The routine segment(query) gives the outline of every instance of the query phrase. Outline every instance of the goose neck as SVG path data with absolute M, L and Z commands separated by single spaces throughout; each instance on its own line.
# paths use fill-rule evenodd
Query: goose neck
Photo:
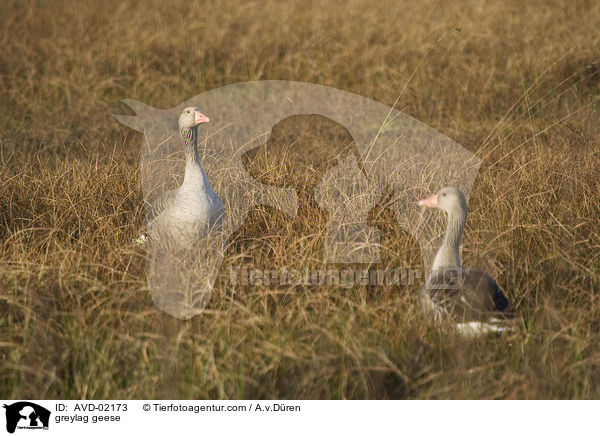
M 199 163 L 198 147 L 197 143 L 198 139 L 198 130 L 197 126 L 190 128 L 186 128 L 180 129 L 180 134 L 184 142 L 185 153 L 186 163 Z
M 201 165 L 199 156 L 197 143 L 198 139 L 198 129 L 197 126 L 179 131 L 184 142 L 186 165 L 183 186 L 194 187 L 191 189 L 199 189 L 204 192 L 210 186 L 206 174 Z
M 466 211 L 459 208 L 448 211 L 447 216 L 447 228 L 443 243 L 436 256 L 431 270 L 436 270 L 444 268 L 459 268 L 462 266 L 460 254 L 460 247 L 462 240 L 466 218 Z

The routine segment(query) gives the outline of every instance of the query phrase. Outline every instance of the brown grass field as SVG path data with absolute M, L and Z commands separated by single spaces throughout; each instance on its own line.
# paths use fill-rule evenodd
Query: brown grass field
M 373 2 L 352 0 L 340 5 L 321 0 L 289 1 L 32 1 L 4 0 L 0 10 L 0 398 L 95 399 L 172 398 L 199 399 L 391 399 L 600 399 L 600 3 L 592 0 L 389 1 Z M 214 87 L 260 79 L 296 80 L 336 87 L 393 106 L 462 144 L 484 161 L 472 191 L 463 251 L 465 265 L 480 265 L 497 279 L 519 311 L 519 331 L 467 341 L 426 322 L 417 300 L 418 288 L 289 289 L 255 286 L 236 289 L 227 283 L 228 267 L 248 262 L 265 267 L 298 264 L 317 256 L 317 244 L 301 238 L 323 218 L 308 206 L 290 223 L 265 206 L 257 208 L 233 240 L 206 312 L 185 322 L 170 317 L 153 306 L 146 283 L 144 250 L 130 242 L 145 227 L 139 164 L 141 135 L 117 123 L 110 114 L 127 112 L 119 99 L 132 98 L 166 109 Z M 400 267 L 422 266 L 414 240 L 405 235 L 383 204 L 371 218 L 382 231 L 385 262 Z

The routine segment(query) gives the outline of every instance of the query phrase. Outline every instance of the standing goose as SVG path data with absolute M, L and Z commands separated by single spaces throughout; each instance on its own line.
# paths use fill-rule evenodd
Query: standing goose
M 184 143 L 186 164 L 183 183 L 180 187 L 166 192 L 151 203 L 148 218 L 148 232 L 152 239 L 157 240 L 178 246 L 185 246 L 211 230 L 220 228 L 225 210 L 222 201 L 212 188 L 204 170 L 201 165 L 198 152 L 198 125 L 209 122 L 209 118 L 202 114 L 197 107 L 187 107 L 182 112 L 178 120 L 179 132 Z M 147 238 L 143 235 L 136 240 L 140 243 L 145 243 Z
M 481 270 L 463 268 L 459 251 L 465 226 L 467 211 L 467 204 L 464 194 L 457 188 L 446 187 L 427 199 L 419 201 L 418 205 L 443 210 L 448 216 L 446 236 L 434 259 L 431 272 L 421 293 L 421 300 L 425 310 L 432 312 L 436 321 L 447 320 L 452 322 L 459 333 L 465 336 L 474 336 L 487 333 L 511 330 L 514 326 L 513 321 L 514 315 L 511 304 L 503 291 L 494 279 Z

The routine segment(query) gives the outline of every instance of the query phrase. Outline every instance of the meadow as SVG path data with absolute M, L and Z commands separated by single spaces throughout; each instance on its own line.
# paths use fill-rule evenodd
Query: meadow
M 154 398 L 211 399 L 600 399 L 600 3 L 591 0 L 385 1 L 221 1 L 4 1 L 0 5 L 0 398 L 67 399 L 131 399 Z M 292 222 L 267 207 L 258 206 L 231 242 L 210 302 L 202 314 L 186 321 L 173 318 L 154 307 L 146 283 L 145 249 L 131 242 L 146 227 L 139 165 L 141 134 L 119 124 L 111 114 L 129 112 L 119 101 L 128 97 L 159 108 L 169 108 L 212 88 L 245 81 L 269 79 L 312 82 L 349 91 L 397 108 L 456 141 L 483 160 L 471 193 L 463 251 L 464 264 L 484 267 L 505 290 L 520 316 L 517 331 L 467 341 L 426 321 L 418 302 L 419 285 L 372 288 L 233 286 L 228 280 L 230 267 L 248 264 L 266 268 L 319 263 L 320 211 L 306 206 Z M 423 267 L 416 241 L 400 228 L 385 203 L 374 209 L 370 222 L 381 230 L 385 264 L 400 268 Z

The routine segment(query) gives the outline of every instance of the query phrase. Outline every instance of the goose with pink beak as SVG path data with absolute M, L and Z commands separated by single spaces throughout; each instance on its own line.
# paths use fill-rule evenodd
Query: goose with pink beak
M 418 202 L 418 206 L 440 209 L 447 214 L 447 227 L 444 240 L 434 259 L 431 271 L 421 292 L 421 301 L 424 308 L 437 322 L 450 322 L 461 335 L 469 337 L 495 332 L 500 332 L 514 329 L 515 325 L 513 309 L 505 293 L 494 279 L 481 270 L 463 268 L 460 253 L 467 213 L 467 201 L 462 191 L 456 188 L 446 187 L 435 194 Z
M 148 232 L 152 240 L 157 240 L 173 246 L 184 247 L 192 244 L 209 231 L 220 229 L 224 215 L 224 206 L 222 201 L 213 189 L 202 166 L 198 151 L 198 130 L 200 125 L 209 122 L 209 118 L 196 107 L 186 107 L 181 113 L 178 120 L 179 132 L 184 146 L 185 164 L 185 170 L 182 185 L 175 189 L 167 191 L 150 203 L 150 208 L 148 218 Z M 145 244 L 147 237 L 143 234 L 135 241 L 141 244 Z

